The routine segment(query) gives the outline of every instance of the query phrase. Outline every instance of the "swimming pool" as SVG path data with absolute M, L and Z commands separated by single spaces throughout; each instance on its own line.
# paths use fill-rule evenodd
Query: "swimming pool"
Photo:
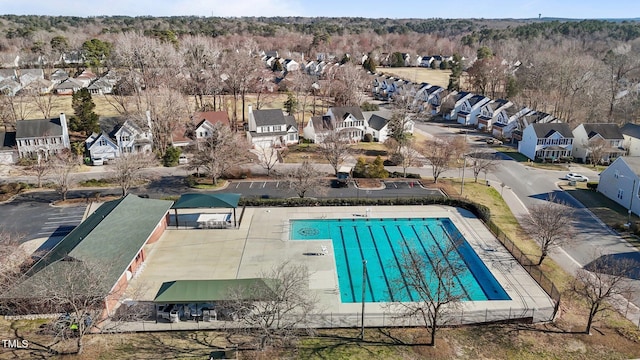
M 365 288 L 365 302 L 398 302 L 417 301 L 414 293 L 393 291 L 393 282 L 403 278 L 399 265 L 403 251 L 408 248 L 428 255 L 432 251 L 445 248 L 454 239 L 459 239 L 456 251 L 449 254 L 448 261 L 461 263 L 463 271 L 455 275 L 456 287 L 465 292 L 464 297 L 466 301 L 500 300 L 510 300 L 510 298 L 486 266 L 448 218 L 420 218 L 406 219 L 384 218 L 356 218 L 346 219 L 291 220 L 290 240 L 332 240 L 342 303 L 362 302 L 362 292 L 363 260 L 367 261 L 367 276 Z

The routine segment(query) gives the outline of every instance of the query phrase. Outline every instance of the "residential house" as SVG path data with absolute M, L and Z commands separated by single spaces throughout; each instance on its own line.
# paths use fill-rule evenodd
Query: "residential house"
M 35 81 L 40 80 L 44 80 L 44 71 L 41 69 L 20 69 L 18 78 L 20 83 L 22 87 L 24 87 Z
M 414 105 L 417 105 L 418 111 L 427 111 L 434 115 L 440 111 L 441 99 L 444 90 L 445 89 L 439 86 L 426 83 L 422 83 L 416 92 L 415 97 Z
M 51 119 L 21 120 L 16 122 L 16 141 L 19 157 L 36 157 L 40 155 L 48 156 L 64 149 L 70 149 L 70 144 L 66 116 L 62 112 L 58 118 Z
M 85 58 L 81 51 L 74 50 L 69 52 L 63 53 L 59 62 L 65 65 L 82 65 L 84 64 L 86 59 Z
M 624 138 L 619 128 L 616 124 L 611 124 L 600 123 L 596 124 L 581 124 L 573 130 L 574 142 L 573 157 L 580 160 L 585 163 L 589 162 L 604 163 L 608 164 L 620 156 L 625 155 L 625 151 L 623 146 Z M 601 154 L 601 159 L 594 159 L 591 155 L 595 148 Z
M 55 91 L 58 95 L 71 95 L 75 92 L 81 90 L 79 89 L 83 88 L 83 84 L 76 81 L 76 80 L 72 78 L 68 78 L 64 80 L 59 84 L 54 87 Z
M 640 214 L 640 200 L 639 196 L 640 186 L 640 157 L 626 156 L 621 156 L 600 173 L 600 177 L 597 190 L 608 198 L 616 202 L 628 210 L 630 210 L 637 215 Z
M 447 95 L 446 101 L 451 103 L 451 109 L 446 109 L 443 115 L 445 120 L 452 120 L 457 119 L 457 113 L 460 108 L 465 101 L 475 95 L 469 92 L 460 91 L 462 92 L 453 91 Z
M 477 125 L 478 129 L 487 131 L 491 131 L 492 125 L 497 122 L 499 118 L 503 121 L 507 119 L 509 115 L 506 110 L 514 104 L 508 100 L 500 99 L 496 100 L 492 100 L 482 106 L 480 112 L 479 116 L 477 118 Z
M 10 131 L 8 132 L 0 132 L 0 164 L 7 165 L 14 164 L 18 159 L 18 154 L 16 150 L 16 131 Z
M 68 74 L 65 70 L 61 69 L 57 69 L 51 74 L 50 79 L 53 83 L 58 84 L 62 83 L 65 80 L 69 78 Z
M 557 123 L 561 122 L 560 120 L 547 113 L 532 110 L 518 117 L 516 124 L 517 128 L 513 129 L 511 132 L 511 136 L 512 140 L 517 141 L 522 140 L 523 132 L 525 128 L 532 124 Z
M 520 108 L 514 106 L 510 106 L 499 112 L 498 116 L 492 118 L 491 129 L 492 135 L 497 138 L 504 139 L 511 139 L 513 131 L 518 129 L 518 118 L 529 112 L 532 110 L 526 107 Z
M 87 88 L 89 92 L 93 95 L 98 95 L 111 94 L 113 90 L 113 84 L 105 80 L 101 79 L 96 79 L 98 80 L 93 81 Z
M 220 123 L 226 126 L 230 126 L 230 121 L 226 111 L 208 111 L 206 112 L 196 112 L 191 118 L 191 120 L 188 124 L 180 126 L 172 133 L 172 145 L 175 147 L 182 147 L 196 144 L 199 141 L 203 140 L 212 136 L 214 129 L 214 124 Z
M 0 81 L 2 81 L 6 79 L 15 80 L 13 81 L 18 81 L 18 77 L 17 73 L 15 69 L 0 69 Z
M 627 152 L 626 155 L 631 156 L 640 156 L 640 125 L 629 123 L 624 124 L 620 130 L 623 135 L 624 140 L 623 145 Z
M 522 139 L 518 144 L 518 151 L 532 160 L 540 159 L 556 161 L 562 158 L 572 156 L 574 137 L 568 124 L 564 123 L 535 123 L 526 127 L 523 132 Z
M 95 272 L 99 272 L 100 276 L 93 276 L 92 279 L 100 283 L 90 285 L 94 291 L 101 291 L 104 300 L 98 313 L 90 314 L 96 320 L 114 314 L 120 303 L 130 280 L 144 267 L 144 261 L 148 258 L 149 244 L 153 244 L 161 237 L 169 223 L 169 211 L 174 202 L 164 200 L 144 199 L 132 194 L 104 203 L 36 262 L 8 291 L 0 295 L 4 299 L 15 300 L 36 298 L 40 292 L 36 291 L 39 283 L 53 281 L 64 274 L 74 276 L 76 281 L 81 282 L 89 273 L 76 273 L 79 268 L 77 264 L 90 264 L 90 268 Z M 67 282 L 60 277 L 60 282 L 58 286 L 71 287 L 74 283 Z
M 423 56 L 419 59 L 421 60 L 419 66 L 422 67 L 431 67 L 431 64 L 434 60 L 433 56 Z
M 100 133 L 94 133 L 85 140 L 85 143 L 88 154 L 91 159 L 97 159 L 112 160 L 124 153 L 146 153 L 152 151 L 153 140 L 151 131 L 149 114 L 147 114 L 147 120 L 146 129 L 143 129 L 134 119 L 125 119 L 120 117 L 100 118 Z
M 383 143 L 389 138 L 390 134 L 389 123 L 393 114 L 388 110 L 381 110 L 377 111 L 362 112 L 366 121 L 367 127 L 364 134 L 371 134 L 373 141 Z M 413 120 L 407 118 L 405 121 L 404 131 L 409 134 L 413 134 L 415 124 Z
M 300 69 L 300 64 L 294 60 L 290 59 L 285 59 L 282 64 L 283 64 L 283 68 L 286 72 L 290 72 L 297 71 Z
M 247 138 L 253 146 L 265 148 L 286 146 L 299 143 L 299 139 L 298 128 L 295 120 L 293 116 L 285 116 L 281 109 L 255 110 L 249 105 L 249 121 L 248 125 Z
M 367 122 L 361 109 L 356 106 L 350 107 L 331 107 L 324 116 L 317 116 L 311 118 L 303 130 L 304 138 L 317 143 L 322 143 L 325 137 L 332 131 L 339 131 L 350 141 L 354 142 L 361 141 L 368 128 Z
M 44 79 L 39 79 L 30 83 L 21 89 L 20 93 L 24 92 L 32 94 L 44 95 L 50 93 L 53 89 L 54 84 L 52 81 Z
M 97 79 L 98 78 L 94 73 L 89 70 L 85 69 L 82 73 L 75 78 L 76 81 L 81 84 L 83 88 L 88 87 L 91 83 L 93 81 Z
M 483 95 L 474 95 L 462 101 L 457 109 L 455 109 L 457 118 L 457 122 L 464 125 L 477 125 L 477 118 L 481 111 L 483 105 L 489 102 L 491 99 Z
M 6 95 L 13 96 L 20 91 L 22 87 L 21 87 L 20 83 L 13 79 L 7 78 L 5 79 L 0 81 L 0 94 Z

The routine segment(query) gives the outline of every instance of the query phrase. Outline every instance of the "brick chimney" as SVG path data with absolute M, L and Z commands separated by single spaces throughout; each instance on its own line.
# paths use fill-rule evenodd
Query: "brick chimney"
M 60 113 L 60 118 L 59 116 L 60 123 L 62 130 L 62 138 L 63 144 L 65 147 L 70 149 L 70 142 L 68 128 L 66 117 L 64 113 Z

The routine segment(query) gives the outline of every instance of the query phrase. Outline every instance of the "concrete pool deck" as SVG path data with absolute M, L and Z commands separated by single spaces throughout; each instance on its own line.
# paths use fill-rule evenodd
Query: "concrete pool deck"
M 157 242 L 148 246 L 148 255 L 142 270 L 135 274 L 126 293 L 126 297 L 141 301 L 152 301 L 163 282 L 176 280 L 229 279 L 256 277 L 284 261 L 306 265 L 310 272 L 309 288 L 317 296 L 319 309 L 318 326 L 333 326 L 350 323 L 354 326 L 361 308 L 361 303 L 341 303 L 332 240 L 289 241 L 290 219 L 304 219 L 361 218 L 367 215 L 372 218 L 450 218 L 512 300 L 486 301 L 466 301 L 450 315 L 455 323 L 468 323 L 503 320 L 513 318 L 532 317 L 536 322 L 552 320 L 554 303 L 549 297 L 488 230 L 471 212 L 463 209 L 437 205 L 422 206 L 381 206 L 274 208 L 246 208 L 241 225 L 236 229 L 173 229 L 169 227 Z M 394 309 L 387 303 L 366 303 L 365 326 L 392 326 Z M 321 253 L 323 245 L 328 249 L 328 256 L 309 256 L 313 253 Z M 409 325 L 404 318 L 401 325 Z M 207 212 L 200 210 L 191 213 Z

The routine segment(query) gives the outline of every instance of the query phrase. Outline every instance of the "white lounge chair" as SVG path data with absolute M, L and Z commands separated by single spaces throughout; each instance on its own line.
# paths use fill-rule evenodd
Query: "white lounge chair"
M 321 245 L 322 255 L 327 255 L 329 252 L 326 246 L 325 245 Z

